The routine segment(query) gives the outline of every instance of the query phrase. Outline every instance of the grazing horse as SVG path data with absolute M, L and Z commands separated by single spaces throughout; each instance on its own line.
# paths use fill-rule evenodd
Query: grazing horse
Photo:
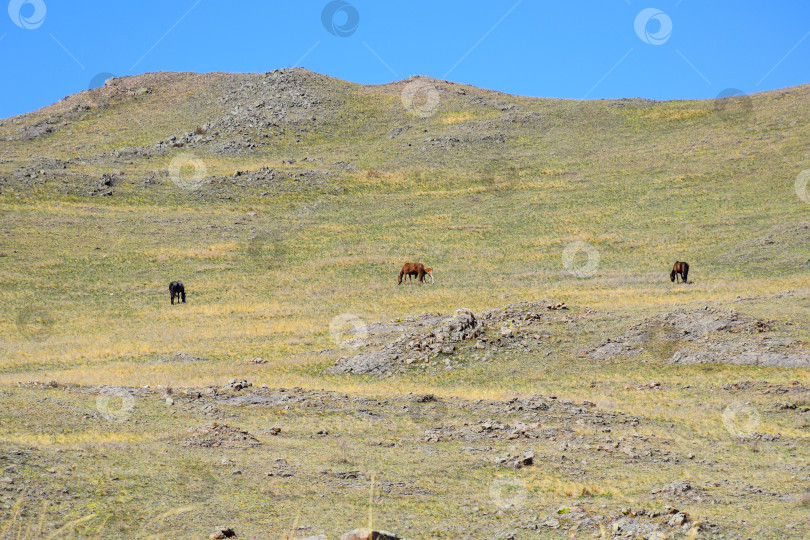
M 406 263 L 402 268 L 399 274 L 398 280 L 398 284 L 402 284 L 404 276 L 408 276 L 409 281 L 413 276 L 417 276 L 418 282 L 425 282 L 425 275 L 429 275 L 432 282 L 432 269 L 427 269 L 426 271 L 424 264 L 420 263 Z
M 679 274 L 683 282 L 686 283 L 687 281 L 689 269 L 689 264 L 685 262 L 676 261 L 676 262 L 670 275 L 671 281 L 675 282 Z
M 182 300 L 182 303 L 186 303 L 186 296 L 184 286 L 182 282 L 176 281 L 170 282 L 169 288 L 171 300 L 171 304 L 173 305 L 176 298 L 179 304 Z

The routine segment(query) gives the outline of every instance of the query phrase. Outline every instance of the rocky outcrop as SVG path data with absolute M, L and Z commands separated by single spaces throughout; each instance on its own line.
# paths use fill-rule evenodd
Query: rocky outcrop
M 357 374 L 387 377 L 405 371 L 411 366 L 450 369 L 459 362 L 459 353 L 474 351 L 490 352 L 502 348 L 532 351 L 542 339 L 544 332 L 537 326 L 551 316 L 550 312 L 562 312 L 569 309 L 562 302 L 538 301 L 517 303 L 486 310 L 477 315 L 467 308 L 458 308 L 452 316 L 431 313 L 384 323 L 375 323 L 364 327 L 365 336 L 347 341 L 343 345 L 373 349 L 341 358 L 326 372 L 332 374 Z
M 793 367 L 810 366 L 810 356 L 799 341 L 762 335 L 771 333 L 774 321 L 756 319 L 733 310 L 726 310 L 707 307 L 701 309 L 682 309 L 649 318 L 633 326 L 620 336 L 609 339 L 587 353 L 593 359 L 604 359 L 619 356 L 632 356 L 667 345 L 668 355 L 660 360 L 673 363 L 690 364 L 717 362 L 750 365 Z

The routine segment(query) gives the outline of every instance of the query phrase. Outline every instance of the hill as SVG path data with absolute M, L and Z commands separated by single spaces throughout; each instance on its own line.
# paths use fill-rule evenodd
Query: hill
M 631 536 L 802 538 L 807 525 L 810 390 L 808 293 L 810 85 L 721 100 L 659 102 L 642 99 L 583 101 L 520 97 L 421 76 L 377 87 L 358 85 L 297 68 L 258 74 L 155 73 L 117 79 L 34 112 L 0 121 L 0 344 L 0 487 L 0 531 L 73 531 L 81 537 L 200 537 L 219 525 L 233 526 L 240 537 L 332 537 L 369 522 L 409 538 Z M 397 284 L 397 273 L 406 260 L 434 267 L 435 284 Z M 690 284 L 674 284 L 668 276 L 676 259 L 691 263 Z M 170 306 L 167 287 L 171 280 L 184 281 L 189 303 Z

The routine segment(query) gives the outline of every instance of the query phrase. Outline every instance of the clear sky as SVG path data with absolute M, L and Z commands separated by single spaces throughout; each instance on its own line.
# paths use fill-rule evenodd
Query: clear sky
M 354 82 L 381 83 L 421 74 L 522 95 L 588 99 L 642 96 L 655 99 L 714 98 L 730 87 L 749 93 L 810 82 L 810 0 L 759 1 L 732 0 L 489 0 L 485 1 L 439 0 L 426 1 L 354 0 L 172 0 L 0 0 L 9 3 L 7 15 L 0 10 L 0 60 L 5 83 L 0 88 L 0 118 L 31 111 L 95 84 L 106 72 L 121 76 L 161 70 L 259 72 L 296 65 Z

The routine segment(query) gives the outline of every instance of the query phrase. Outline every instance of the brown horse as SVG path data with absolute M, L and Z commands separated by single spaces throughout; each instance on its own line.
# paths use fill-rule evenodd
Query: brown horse
M 420 263 L 405 263 L 399 274 L 398 280 L 398 284 L 402 284 L 403 280 L 403 277 L 407 276 L 409 280 L 414 276 L 417 276 L 418 282 L 424 282 L 426 274 L 432 283 L 433 278 L 432 273 L 432 268 L 425 268 L 424 264 Z
M 676 262 L 670 275 L 671 281 L 675 282 L 679 274 L 683 282 L 686 283 L 687 281 L 689 269 L 689 264 L 685 262 L 676 261 Z

